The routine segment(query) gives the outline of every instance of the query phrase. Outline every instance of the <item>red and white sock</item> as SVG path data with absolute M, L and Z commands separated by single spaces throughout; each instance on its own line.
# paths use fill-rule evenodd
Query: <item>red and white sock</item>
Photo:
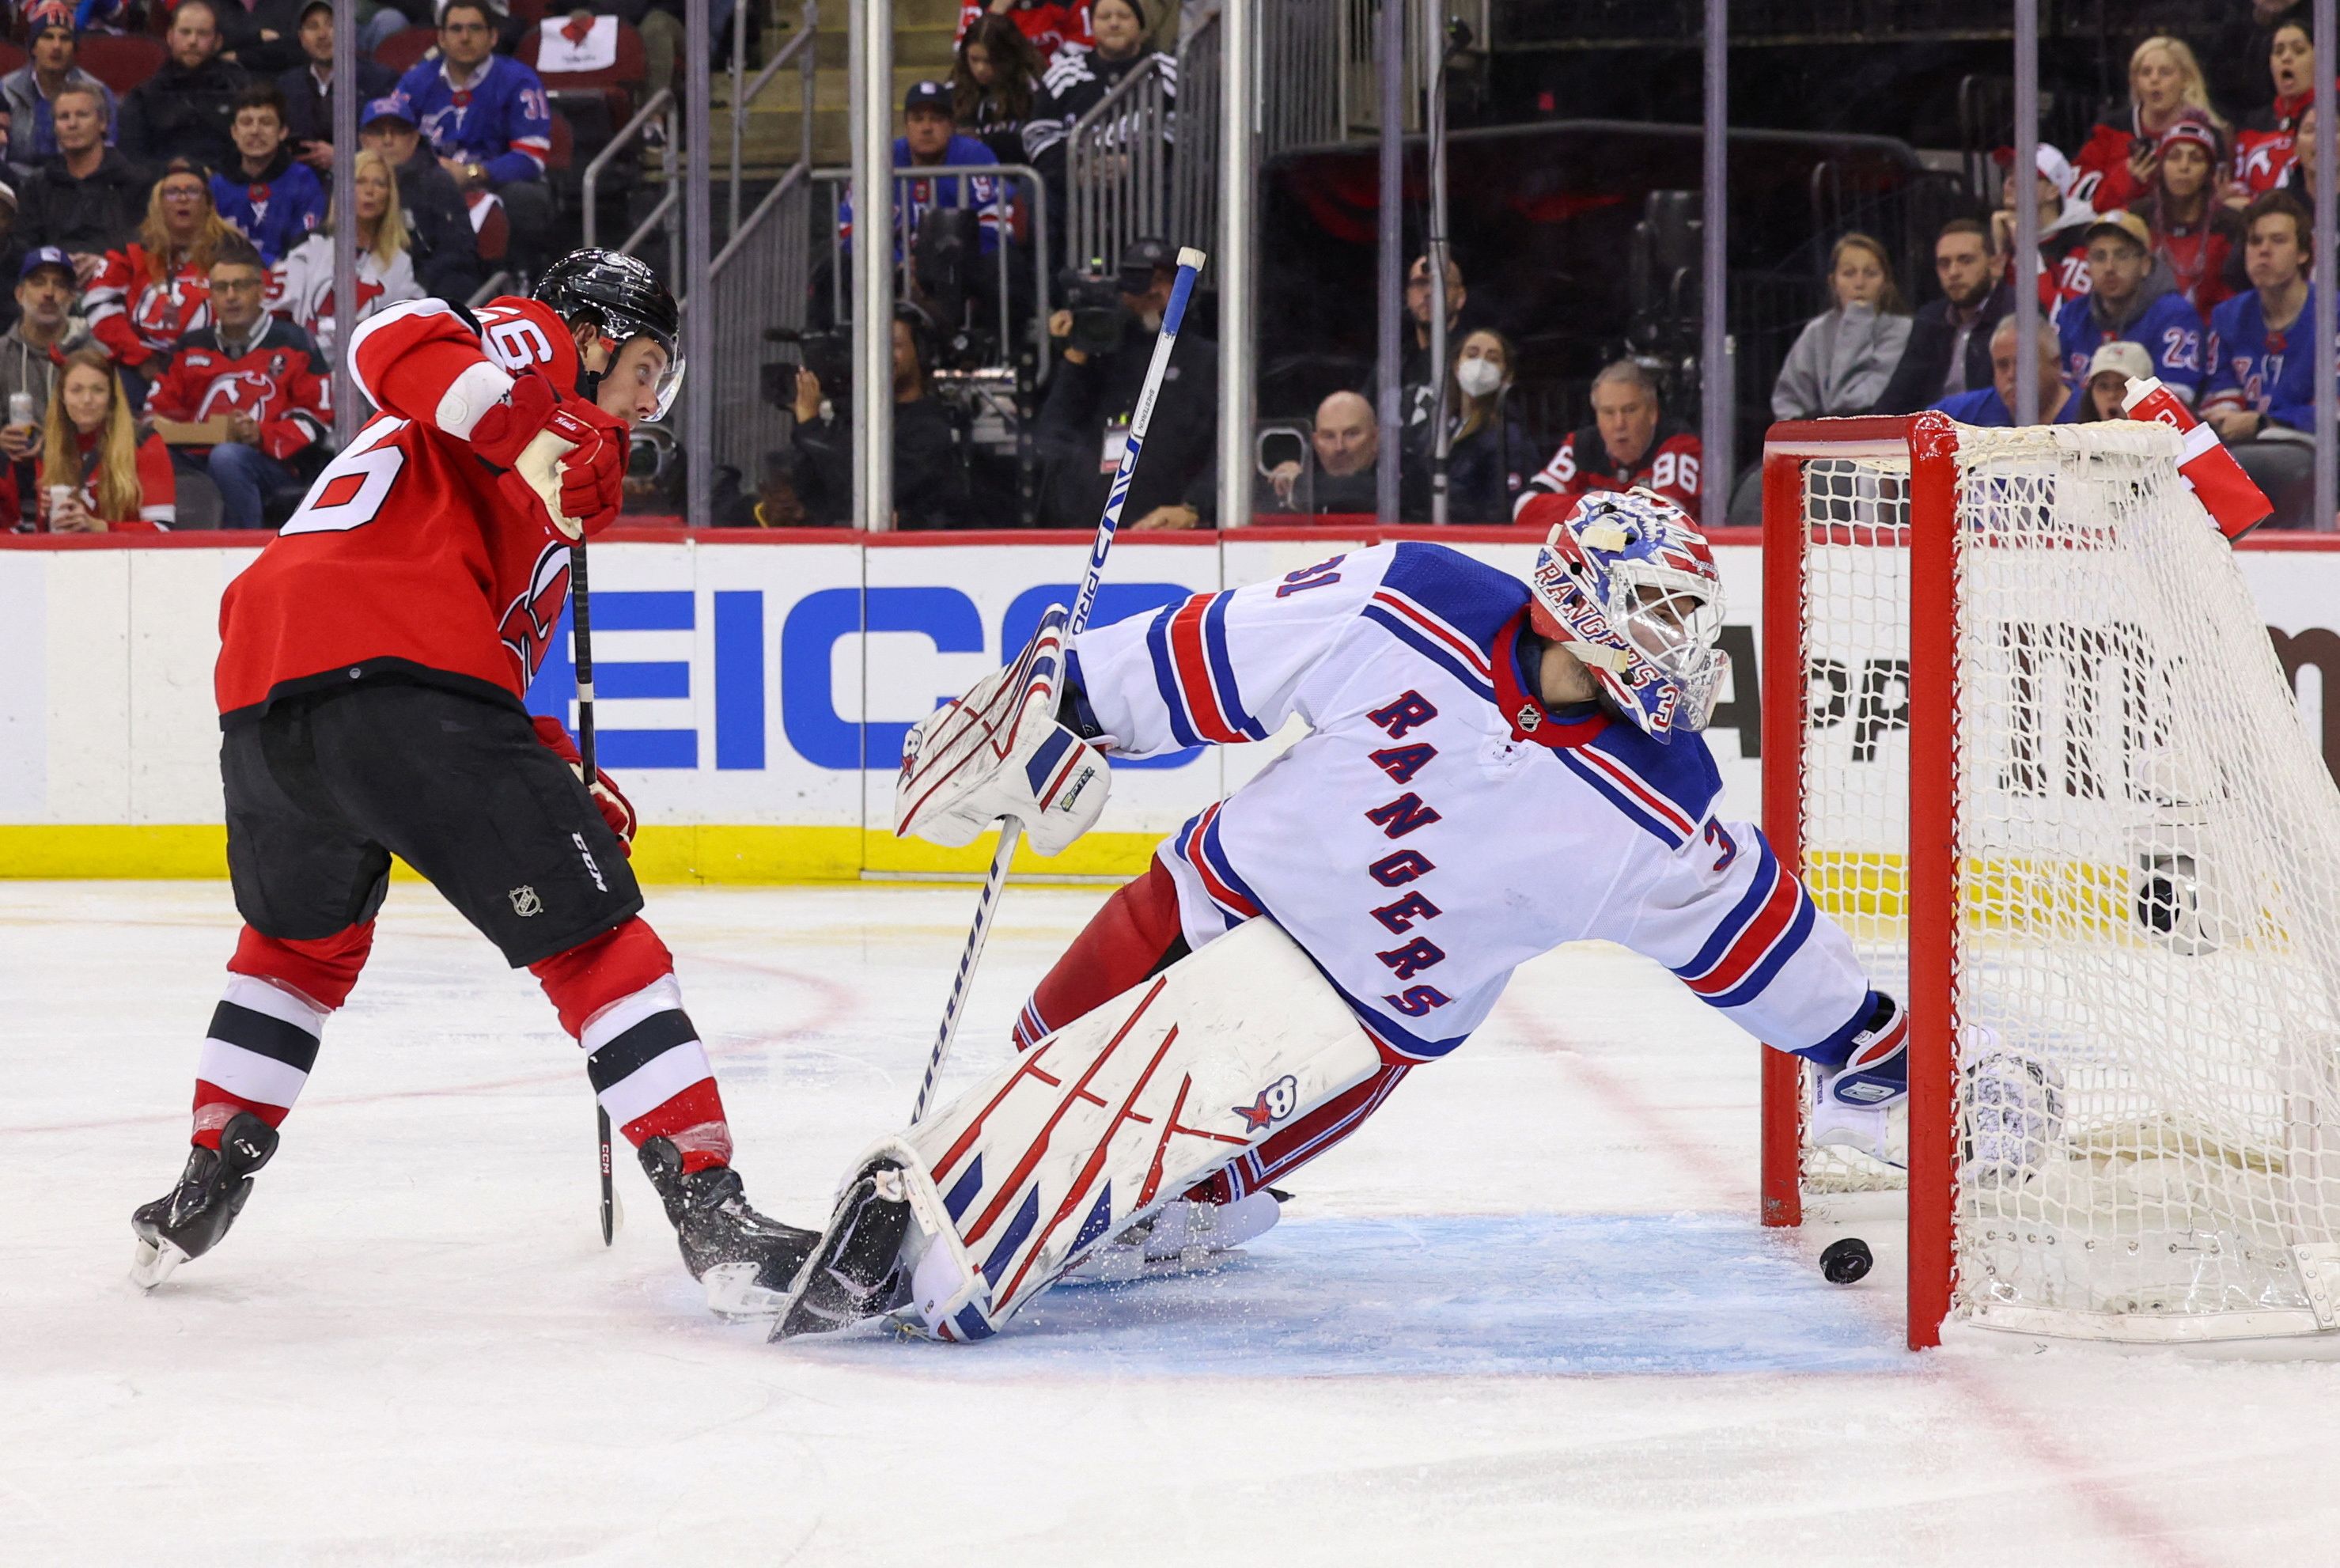
M 280 1126 L 296 1101 L 314 1064 L 325 1020 L 346 998 L 371 949 L 371 921 L 323 939 L 291 941 L 266 937 L 246 926 L 240 938 L 222 1000 L 216 1007 L 200 1055 L 194 1097 L 192 1142 L 216 1150 L 222 1130 L 236 1115 L 249 1110 L 273 1127 Z
M 589 1078 L 611 1120 L 636 1147 L 654 1136 L 666 1136 L 677 1146 L 686 1173 L 731 1161 L 732 1141 L 713 1074 L 697 1031 L 683 1009 L 669 952 L 646 924 L 637 918 L 593 941 L 530 967 L 587 1054 Z

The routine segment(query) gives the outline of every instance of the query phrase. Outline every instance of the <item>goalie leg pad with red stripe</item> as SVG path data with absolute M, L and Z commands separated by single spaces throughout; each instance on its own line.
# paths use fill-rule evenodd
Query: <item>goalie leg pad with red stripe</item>
M 1043 1039 L 917 1127 L 875 1145 L 855 1167 L 895 1166 L 911 1216 L 898 1257 L 910 1294 L 897 1314 L 907 1325 L 954 1342 L 986 1338 L 1086 1255 L 1292 1124 L 1380 1072 L 1383 1059 L 1351 1012 L 1304 952 L 1268 918 L 1251 921 Z

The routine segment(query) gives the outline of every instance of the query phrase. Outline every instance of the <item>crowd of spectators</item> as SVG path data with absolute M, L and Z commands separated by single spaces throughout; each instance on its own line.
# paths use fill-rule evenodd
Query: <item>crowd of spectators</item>
M 1890 258 L 1866 234 L 1841 235 L 1830 258 L 1831 310 L 1808 323 L 1780 374 L 1771 402 L 1779 418 L 1939 409 L 1968 423 L 2006 426 L 2118 418 L 2127 380 L 2155 377 L 2198 412 L 2276 504 L 2275 526 L 2316 526 L 2311 512 L 2315 366 L 2301 333 L 2312 310 L 2313 84 L 2317 64 L 2301 5 L 2257 5 L 2258 102 L 2230 121 L 2213 102 L 2204 65 L 2183 39 L 2148 37 L 2129 55 L 2127 99 L 2108 108 L 2073 155 L 2042 145 L 2035 172 L 2039 253 L 2024 265 L 2014 253 L 2018 177 L 2010 170 L 1988 221 L 1959 216 L 1940 227 L 1932 257 L 1940 295 L 1910 316 L 1890 289 Z M 2018 412 L 2013 291 L 2029 272 L 2044 311 L 2038 406 Z M 1873 256 L 1883 287 L 1849 259 Z
M 368 50 L 411 25 L 432 27 L 431 49 L 402 74 L 368 56 L 356 62 L 362 146 L 355 161 L 358 295 L 353 312 L 335 301 L 332 233 L 333 0 L 149 0 L 154 6 L 33 0 L 12 17 L 26 62 L 0 80 L 0 282 L 14 287 L 0 342 L 0 512 L 15 528 L 82 531 L 194 524 L 259 528 L 281 523 L 330 452 L 332 357 L 352 323 L 393 303 L 430 295 L 464 302 L 495 272 L 537 266 L 564 241 L 545 175 L 554 136 L 543 80 L 511 51 L 521 32 L 485 0 L 353 0 Z M 84 67 L 83 45 L 93 30 L 158 35 L 159 61 L 144 80 L 107 84 Z

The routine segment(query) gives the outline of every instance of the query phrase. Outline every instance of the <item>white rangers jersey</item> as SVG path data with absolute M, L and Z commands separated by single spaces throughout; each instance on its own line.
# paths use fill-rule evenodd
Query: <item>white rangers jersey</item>
M 1569 940 L 1605 938 L 1652 958 L 1760 1040 L 1837 1063 L 1868 1014 L 1869 986 L 1844 935 L 1785 870 L 1755 827 L 1714 817 L 1720 777 L 1700 735 L 1679 734 L 1669 746 L 1591 707 L 1556 714 L 1541 705 L 1520 648 L 1530 592 L 1524 582 L 1440 545 L 1407 541 L 1354 551 L 1276 581 L 1219 593 L 1086 631 L 1074 641 L 1069 668 L 1115 754 L 1143 757 L 1203 743 L 1265 739 L 1296 714 L 1312 731 L 1250 782 L 1195 817 L 1157 851 L 1175 878 L 1187 942 L 1196 948 L 1254 915 L 1269 915 L 1313 958 L 1393 1061 L 1432 1060 L 1455 1048 L 1483 1021 L 1521 962 Z

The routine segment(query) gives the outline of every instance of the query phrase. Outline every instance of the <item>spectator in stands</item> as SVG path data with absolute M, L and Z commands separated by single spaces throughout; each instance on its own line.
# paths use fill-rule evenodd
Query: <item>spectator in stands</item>
M 182 342 L 210 321 L 210 283 L 216 258 L 241 237 L 219 217 L 202 169 L 188 159 L 174 159 L 154 188 L 137 240 L 108 254 L 87 293 L 87 318 L 93 334 L 123 370 L 134 408 L 144 404 L 147 382 L 159 375 Z
M 382 154 L 368 148 L 358 153 L 353 174 L 358 225 L 357 283 L 358 307 L 351 325 L 396 303 L 423 297 L 411 258 L 396 183 Z M 339 313 L 334 294 L 334 249 L 331 213 L 322 226 L 290 253 L 272 273 L 267 308 L 306 331 L 327 363 L 337 352 Z
M 331 431 L 330 378 L 311 340 L 302 329 L 263 310 L 267 279 L 256 251 L 239 235 L 223 241 L 210 272 L 213 324 L 189 334 L 148 400 L 148 414 L 179 427 L 164 433 L 193 437 L 180 448 L 180 461 L 202 465 L 221 494 L 223 528 L 269 527 L 269 512 L 289 513 L 307 486 L 302 470 Z M 225 439 L 209 446 L 196 431 L 216 418 L 226 422 Z
M 2208 371 L 2200 413 L 2276 508 L 2277 526 L 2306 526 L 2311 522 L 2316 360 L 2312 349 L 2313 286 L 2308 280 L 2313 232 L 2305 208 L 2279 191 L 2259 198 L 2246 213 L 2245 270 L 2252 287 L 2220 304 L 2212 313 L 2208 342 Z M 2295 334 L 2302 338 L 2302 350 L 2293 352 L 2288 340 Z
M 1041 65 L 1026 36 L 1007 16 L 985 13 L 965 29 L 957 49 L 950 83 L 955 121 L 970 136 L 985 144 L 996 163 L 1024 162 L 1023 131 L 1033 112 Z
M 2234 291 L 2226 283 L 2226 263 L 2239 222 L 2212 197 L 2216 171 L 2225 165 L 2224 145 L 2216 129 L 2201 114 L 2191 110 L 2179 114 L 2162 134 L 2152 186 L 2139 212 L 2152 234 L 2154 253 L 2170 268 L 2178 292 L 2203 315 Z
M 158 437 L 141 434 L 115 369 L 100 348 L 88 344 L 64 356 L 47 407 L 41 441 L 32 468 L 38 517 L 49 531 L 58 532 L 152 531 L 168 529 L 175 521 L 175 481 L 167 452 Z M 0 515 L 17 516 L 23 503 L 15 493 L 18 466 L 11 464 L 0 480 Z
M 19 267 L 27 248 L 15 233 L 18 199 L 13 186 L 0 181 L 0 277 L 13 275 Z M 13 323 L 14 313 L 5 296 L 0 296 L 0 326 Z
M 2307 211 L 2312 222 L 2315 199 L 2316 115 L 2312 104 L 2299 113 L 2292 160 L 2275 188 L 2288 194 Z
M 1156 59 L 1165 97 L 1175 108 L 1176 80 L 1175 57 L 1145 45 L 1146 18 L 1138 0 L 1099 0 L 1090 10 L 1093 47 L 1062 46 L 1048 63 L 1042 80 L 1043 92 L 1025 131 L 1026 159 L 1053 179 L 1062 175 L 1065 137 L 1071 126 L 1145 62 Z
M 1314 413 L 1310 439 L 1314 456 L 1313 478 L 1297 459 L 1280 462 L 1268 471 L 1255 504 L 1258 511 L 1298 512 L 1312 515 L 1371 514 L 1377 511 L 1379 433 L 1373 405 L 1358 392 L 1339 390 L 1324 398 Z M 1422 503 L 1427 507 L 1427 481 L 1425 476 Z
M 2018 402 L 2018 323 L 2011 314 L 2001 319 L 1989 339 L 1993 384 L 1945 398 L 1932 407 L 1966 424 L 1998 428 L 2076 422 L 2085 399 L 2085 391 L 2077 392 L 2064 380 L 2064 362 L 2055 335 L 2043 322 L 2038 333 L 2038 402 L 2032 418 L 2019 419 L 2013 413 Z
M 59 90 L 50 102 L 59 149 L 22 186 L 16 232 L 28 246 L 62 248 L 74 255 L 78 277 L 85 284 L 95 275 L 104 253 L 133 238 L 147 203 L 148 182 L 119 150 L 105 144 L 104 99 L 94 86 L 72 84 Z
M 2275 94 L 2272 104 L 2246 116 L 2236 133 L 2233 176 L 2222 195 L 2226 205 L 2239 208 L 2278 186 L 2289 166 L 2301 115 L 2312 107 L 2315 56 L 2311 35 L 2305 23 L 2295 19 L 2282 21 L 2274 31 L 2268 57 Z
M 121 151 L 134 162 L 152 166 L 175 157 L 191 158 L 211 169 L 229 168 L 237 156 L 232 134 L 237 96 L 250 82 L 249 74 L 235 63 L 220 58 L 222 42 L 214 0 L 180 0 L 164 39 L 169 56 L 155 74 L 132 90 L 124 100 L 119 141 Z
M 2150 378 L 2152 372 L 2151 362 L 2139 344 L 2121 341 L 2100 345 L 2091 362 L 2087 378 L 2067 411 L 2071 422 L 2098 422 L 2126 419 L 2124 405 L 2128 382 Z
M 29 63 L 0 79 L 0 93 L 10 114 L 8 161 L 20 171 L 29 173 L 59 151 L 53 122 L 52 101 L 69 84 L 94 89 L 103 102 L 102 123 L 109 128 L 117 124 L 117 104 L 112 90 L 78 66 L 78 36 L 73 6 L 64 0 L 37 0 L 23 12 L 28 32 Z
M 1807 323 L 1791 349 L 1776 381 L 1770 402 L 1776 418 L 1787 420 L 1865 413 L 1881 395 L 1908 342 L 1912 325 L 1880 241 L 1854 232 L 1839 238 L 1831 249 L 1829 273 L 1833 307 Z
M 1067 5 L 1059 0 L 962 0 L 957 33 L 961 45 L 986 17 L 999 18 L 1016 28 L 1043 68 L 1066 48 L 1088 49 L 1096 45 L 1090 24 L 1090 5 L 1083 0 Z
M 298 36 L 303 0 L 219 0 L 217 22 L 222 36 L 221 58 L 235 63 L 251 76 L 264 82 L 298 66 L 303 52 Z
M 2091 292 L 2085 301 L 2077 301 L 2057 314 L 2057 326 L 2069 381 L 2084 382 L 2096 349 L 2103 342 L 2124 340 L 2140 342 L 2155 362 L 2157 375 L 2182 400 L 2191 404 L 2201 387 L 2203 319 L 2177 289 L 2167 264 L 2151 253 L 2149 231 L 2137 214 L 2118 211 L 2105 214 L 2087 231 Z
M 305 60 L 281 74 L 276 84 L 285 100 L 287 129 L 294 157 L 330 184 L 333 158 L 332 81 L 334 53 L 333 13 L 330 0 L 308 0 L 299 15 L 298 39 Z M 362 51 L 355 65 L 359 102 L 362 106 L 395 90 L 397 75 Z
M 1994 323 L 2012 308 L 2012 288 L 1996 278 L 1985 225 L 1974 218 L 1957 218 L 1944 224 L 1936 240 L 1934 262 L 1942 296 L 1919 308 L 1913 320 L 1901 357 L 1872 412 L 1894 415 L 1913 412 L 1948 396 L 1988 384 L 1990 379 L 1989 338 Z
M 272 266 L 319 226 L 325 216 L 327 203 L 323 183 L 313 170 L 295 161 L 286 135 L 284 97 L 273 84 L 249 86 L 238 96 L 233 131 L 238 152 L 237 164 L 211 176 L 213 197 L 223 219 L 252 241 L 265 263 Z
M 907 91 L 904 103 L 905 134 L 894 141 L 893 158 L 897 170 L 985 164 L 996 161 L 984 143 L 957 134 L 952 92 L 944 83 L 919 80 Z M 927 177 L 897 182 L 895 255 L 898 261 L 904 255 L 906 233 L 913 241 L 929 212 L 967 205 L 977 210 L 982 254 L 996 253 L 1002 218 L 1000 182 L 991 176 L 971 175 L 963 198 L 958 176 Z M 841 203 L 838 220 L 842 243 L 849 253 L 855 219 L 854 194 L 848 189 Z
M 1516 352 L 1508 339 L 1492 329 L 1480 328 L 1463 335 L 1453 354 L 1446 394 L 1452 434 L 1448 465 L 1448 521 L 1454 523 L 1506 524 L 1539 452 L 1507 402 L 1515 374 Z M 1431 423 L 1427 418 L 1408 426 L 1402 469 L 1401 506 L 1405 518 L 1423 521 L 1431 519 Z M 1363 510 L 1376 510 L 1370 499 Z
M 20 509 L 0 508 L 0 519 L 30 518 L 37 492 L 32 470 L 40 442 L 41 412 L 48 408 L 54 392 L 57 353 L 64 343 L 77 292 L 72 259 L 62 250 L 47 248 L 25 255 L 14 293 L 19 318 L 0 342 L 0 410 L 12 409 L 19 393 L 26 399 L 31 418 L 0 425 L 0 455 L 15 469 Z
M 1595 422 L 1564 437 L 1551 461 L 1531 481 L 1515 511 L 1515 520 L 1542 532 L 1564 518 L 1576 501 L 1587 493 L 1621 491 L 1642 485 L 1674 501 L 1696 521 L 1702 502 L 1702 446 L 1698 435 L 1680 422 L 1663 417 L 1659 387 L 1649 371 L 1635 360 L 1622 358 L 1598 373 L 1590 391 Z
M 551 146 L 550 110 L 543 84 L 533 69 L 515 59 L 491 53 L 496 35 L 493 15 L 484 0 L 449 0 L 440 14 L 440 59 L 421 62 L 402 79 L 397 95 L 406 101 L 443 167 L 468 195 L 490 190 L 501 201 L 510 220 L 514 259 L 526 266 L 541 257 L 549 243 L 554 211 L 543 174 Z
M 1426 387 L 1430 378 L 1431 315 L 1433 293 L 1429 283 L 1430 267 L 1427 256 L 1416 256 L 1408 270 L 1403 294 L 1407 321 L 1402 345 L 1400 382 L 1408 390 L 1409 422 L 1427 416 Z M 1450 250 L 1445 265 L 1446 333 L 1450 349 L 1462 334 L 1488 323 L 1482 312 L 1473 311 L 1462 271 Z
M 1159 238 L 1140 237 L 1125 246 L 1119 259 L 1119 346 L 1096 352 L 1068 343 L 1063 350 L 1034 429 L 1035 447 L 1045 466 L 1038 515 L 1042 527 L 1093 528 L 1103 509 L 1175 275 L 1175 249 Z M 1125 513 L 1135 530 L 1190 528 L 1206 522 L 1215 511 L 1218 347 L 1189 317 L 1162 385 Z M 1062 340 L 1073 334 L 1072 313 L 1059 310 L 1048 323 L 1051 336 Z
M 427 295 L 458 301 L 468 300 L 484 281 L 477 238 L 460 189 L 421 141 L 415 114 L 401 94 L 393 94 L 369 104 L 361 124 L 364 147 L 381 154 L 394 174 L 418 280 Z
M 967 459 L 950 415 L 929 390 L 931 354 L 924 321 L 914 306 L 897 308 L 892 327 L 894 447 L 894 526 L 906 531 L 974 526 Z M 848 414 L 838 409 L 809 367 L 798 367 L 795 402 L 793 487 L 815 525 L 851 523 L 853 431 Z
M 569 15 L 592 14 L 615 16 L 640 33 L 644 52 L 643 99 L 661 90 L 679 89 L 674 68 L 686 39 L 681 0 L 570 0 Z M 736 14 L 731 0 L 710 0 L 710 25 L 719 41 L 723 37 L 727 17 Z M 511 52 L 500 39 L 499 51 Z M 561 7 L 552 7 L 555 20 Z M 721 55 L 728 58 L 728 45 Z
M 2043 144 L 2038 149 L 2035 191 L 2039 256 L 2034 269 L 2043 312 L 2054 313 L 2065 301 L 2085 294 L 2089 287 L 2084 233 L 2097 214 L 2087 202 L 2070 194 L 2074 180 L 2071 166 L 2058 151 Z M 2016 177 L 2011 170 L 2003 181 L 2000 203 L 1991 217 L 1992 250 L 2002 279 L 2011 287 L 2018 273 L 2013 253 L 2017 214 L 2015 209 Z
M 2201 67 L 2189 45 L 2176 38 L 2156 35 L 2133 49 L 2128 66 L 2129 101 L 2106 114 L 2073 161 L 2077 176 L 2073 194 L 2087 201 L 2099 213 L 2127 207 L 2142 201 L 2152 186 L 2162 135 L 2180 114 L 2190 107 L 2223 133 L 2228 125 L 2211 107 Z

